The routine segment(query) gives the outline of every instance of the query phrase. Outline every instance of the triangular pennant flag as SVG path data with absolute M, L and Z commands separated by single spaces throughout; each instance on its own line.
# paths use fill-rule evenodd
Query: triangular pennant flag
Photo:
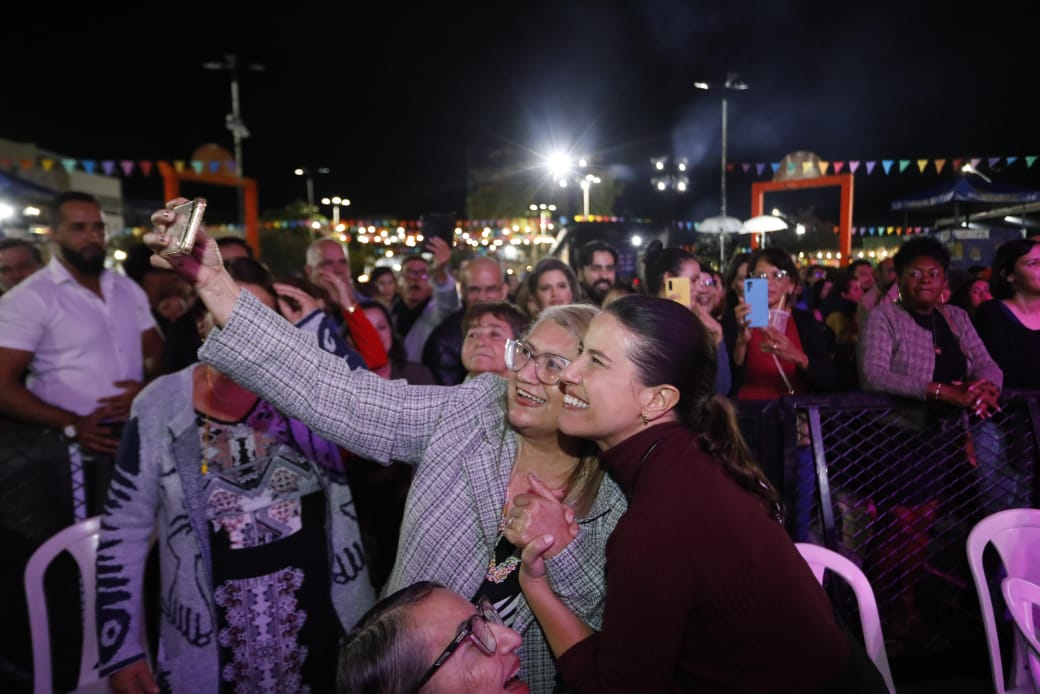
M 860 161 L 856 160 L 849 161 L 850 172 L 855 174 L 858 169 L 860 165 Z
M 825 176 L 830 166 L 830 162 L 820 161 L 819 163 L 820 175 Z
M 745 174 L 747 174 L 751 167 L 751 163 L 743 163 L 742 165 L 742 169 Z
M 900 160 L 899 163 L 899 172 L 901 173 L 905 171 L 905 169 L 909 166 L 910 162 L 909 160 Z
M 101 162 L 102 168 L 106 175 L 110 176 L 113 174 L 115 167 L 115 162 L 112 160 L 104 160 Z
M 941 173 L 942 169 L 943 169 L 947 159 L 936 159 L 934 163 L 935 165 L 936 173 Z
M 778 172 L 779 168 L 779 162 L 775 162 L 770 164 L 772 170 L 775 175 Z
M 30 158 L 26 158 L 21 161 L 21 165 L 22 169 L 28 171 L 34 167 L 35 161 Z
M 76 159 L 64 158 L 60 161 L 62 165 L 67 172 L 71 172 L 75 169 L 76 163 Z
M 756 171 L 759 176 L 761 176 L 762 175 L 766 165 L 763 163 L 757 163 L 756 166 Z
M 980 162 L 981 162 L 981 158 L 972 158 L 971 160 L 971 164 L 973 168 L 977 169 Z
M 728 172 L 733 172 L 735 169 L 736 164 L 734 163 L 727 163 L 727 164 L 726 168 Z
M 915 226 L 914 231 L 916 234 L 920 234 L 922 232 L 922 228 L 920 227 L 916 227 Z
M 148 160 L 140 160 L 138 163 L 139 169 L 143 172 L 145 176 L 150 176 L 153 166 L 153 162 Z
M 195 173 L 201 175 L 203 172 L 203 162 L 199 160 L 191 160 L 190 164 Z
M 1036 160 L 1038 156 L 1032 155 L 1030 156 L 1026 156 L 1025 159 L 1027 166 L 1027 168 L 1031 168 Z
M 988 159 L 988 167 L 991 169 L 995 167 L 1000 161 L 1000 157 L 992 157 Z
M 132 174 L 134 167 L 134 162 L 131 160 L 120 160 L 120 166 L 124 176 L 129 176 Z
M 795 171 L 795 166 L 793 161 L 788 161 L 787 165 L 786 170 L 788 174 L 793 174 Z
M 236 168 L 234 160 L 226 160 L 224 163 L 227 171 L 231 174 L 236 174 Z
M 956 158 L 952 160 L 952 166 L 955 171 L 959 171 L 960 170 L 963 159 L 957 158 Z
M 867 161 L 866 164 L 867 175 L 873 174 L 872 173 L 872 172 L 876 165 L 876 161 Z
M 185 162 L 182 160 L 175 160 L 173 163 L 174 168 L 177 173 L 182 173 L 185 167 Z
M 218 172 L 220 166 L 220 162 L 216 160 L 208 162 L 210 172 L 214 174 Z
M 887 235 L 892 235 L 894 232 L 894 227 L 888 226 L 886 232 L 887 230 Z
M 833 162 L 834 170 L 834 174 L 840 174 L 844 166 L 845 162 L 843 161 Z
M 802 171 L 805 175 L 811 173 L 813 166 L 814 165 L 812 161 L 803 161 L 802 164 Z
M 902 235 L 903 230 L 902 227 L 897 227 L 896 230 L 896 235 Z
M 889 174 L 894 163 L 894 160 L 882 160 L 882 165 L 886 175 Z
M 97 164 L 96 160 L 81 160 L 81 164 L 87 173 L 93 173 L 96 168 Z
M 1008 156 L 1006 159 L 1007 165 L 1010 166 L 1014 164 L 1018 159 L 1018 157 L 1016 156 Z
M 53 167 L 55 163 L 54 159 L 46 158 L 42 158 L 41 161 L 41 166 L 44 171 L 50 171 Z
M 917 164 L 919 169 L 919 173 L 923 173 L 925 168 L 928 163 L 928 159 L 918 159 Z

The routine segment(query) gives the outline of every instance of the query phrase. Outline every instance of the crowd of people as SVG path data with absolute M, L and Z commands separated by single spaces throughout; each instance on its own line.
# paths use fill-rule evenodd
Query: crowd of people
M 171 207 L 153 213 L 154 231 L 128 257 L 123 274 L 105 268 L 105 221 L 96 199 L 66 192 L 55 201 L 54 250 L 47 265 L 32 243 L 0 241 L 0 418 L 61 434 L 71 458 L 67 521 L 102 515 L 98 603 L 100 668 L 115 691 L 340 691 L 344 692 L 725 690 L 883 692 L 884 684 L 855 637 L 851 637 L 793 544 L 806 538 L 813 461 L 807 444 L 799 442 L 797 497 L 787 509 L 738 428 L 733 403 L 774 401 L 789 395 L 871 390 L 923 402 L 924 427 L 949 421 L 984 422 L 998 411 L 1003 388 L 1040 388 L 1040 238 L 1007 241 L 992 262 L 951 286 L 950 252 L 932 237 L 913 237 L 877 266 L 861 259 L 844 268 L 798 267 L 787 251 L 773 246 L 734 256 L 726 268 L 713 268 L 686 249 L 650 243 L 638 285 L 618 281 L 618 250 L 600 240 L 579 248 L 573 265 L 547 256 L 515 286 L 492 256 L 460 257 L 442 240 L 356 283 L 346 246 L 326 236 L 310 244 L 295 276 L 274 277 L 240 238 L 200 235 L 191 254 L 162 256 Z M 935 515 L 934 490 L 924 484 L 894 507 L 890 532 L 925 536 Z M 146 559 L 155 533 L 159 539 L 159 648 L 150 660 L 143 646 Z M 752 328 L 743 285 L 748 277 L 766 282 L 770 324 Z M 905 577 L 921 569 L 919 558 L 901 556 Z M 676 278 L 688 282 L 687 295 L 669 289 Z

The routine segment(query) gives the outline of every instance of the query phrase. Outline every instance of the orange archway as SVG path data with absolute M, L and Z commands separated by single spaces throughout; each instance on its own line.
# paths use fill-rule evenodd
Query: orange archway
M 841 188 L 839 223 L 839 250 L 841 254 L 840 266 L 845 267 L 850 262 L 853 206 L 853 194 L 854 178 L 851 172 L 820 177 L 778 180 L 752 183 L 751 216 L 758 216 L 764 214 L 764 196 L 766 192 L 837 186 Z
M 164 200 L 170 200 L 179 196 L 181 182 L 186 181 L 217 185 L 238 187 L 242 189 L 245 222 L 245 240 L 252 247 L 256 257 L 260 257 L 258 201 L 256 179 L 224 174 L 209 173 L 199 173 L 187 168 L 178 171 L 166 161 L 158 161 L 158 169 L 163 179 L 164 191 Z

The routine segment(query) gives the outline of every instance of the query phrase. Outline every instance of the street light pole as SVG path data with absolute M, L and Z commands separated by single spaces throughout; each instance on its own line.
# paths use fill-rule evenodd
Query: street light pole
M 721 109 L 721 142 L 720 203 L 721 217 L 725 218 L 727 214 L 727 192 L 726 177 L 728 134 L 728 120 L 726 90 L 743 91 L 748 89 L 749 85 L 738 77 L 737 73 L 728 73 L 725 81 L 721 84 L 716 84 L 700 81 L 694 83 L 695 88 L 705 90 L 717 89 L 722 90 Z M 720 263 L 724 262 L 724 231 L 720 236 Z
M 323 205 L 331 205 L 333 209 L 332 228 L 334 232 L 339 225 L 340 217 L 340 207 L 341 205 L 345 207 L 350 205 L 351 201 L 346 198 L 342 198 L 338 196 L 330 197 L 323 197 L 321 201 Z
M 239 65 L 237 55 L 233 54 L 225 54 L 223 62 L 209 62 L 203 63 L 202 67 L 211 70 L 223 70 L 228 72 L 230 77 L 231 101 L 232 112 L 226 116 L 226 126 L 232 133 L 234 145 L 235 174 L 240 184 L 243 176 L 243 165 L 242 140 L 248 138 L 250 134 L 241 117 L 240 108 L 238 76 L 238 69 Z M 244 215 L 243 188 L 239 185 L 239 214 L 240 220 Z M 257 64 L 248 64 L 247 68 L 254 71 L 261 71 L 265 69 L 263 65 Z

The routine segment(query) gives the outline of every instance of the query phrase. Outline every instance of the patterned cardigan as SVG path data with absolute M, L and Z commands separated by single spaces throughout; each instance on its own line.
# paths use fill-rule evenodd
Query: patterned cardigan
M 888 303 L 876 307 L 869 312 L 858 342 L 858 359 L 861 382 L 866 390 L 880 391 L 924 401 L 935 367 L 935 354 L 932 333 L 916 323 L 900 303 Z M 1003 379 L 1003 373 L 990 356 L 975 329 L 968 314 L 964 310 L 954 306 L 944 306 L 940 311 L 957 338 L 967 362 L 967 375 L 970 380 L 984 379 L 1001 388 Z
M 320 435 L 361 456 L 378 462 L 403 461 L 417 465 L 406 503 L 395 566 L 384 590 L 389 593 L 423 579 L 439 581 L 466 597 L 473 597 L 480 587 L 497 542 L 499 521 L 518 445 L 518 435 L 505 424 L 506 381 L 488 373 L 456 386 L 411 386 L 403 381 L 388 381 L 366 371 L 351 371 L 343 361 L 315 347 L 313 340 L 279 318 L 248 293 L 243 291 L 225 328 L 213 331 L 200 351 L 200 357 L 310 427 Z M 588 514 L 579 520 L 580 534 L 564 551 L 546 562 L 551 583 L 563 601 L 595 630 L 601 626 L 605 587 L 605 548 L 608 537 L 628 505 L 616 483 L 605 477 Z M 513 626 L 524 635 L 520 654 L 523 676 L 534 692 L 552 692 L 556 669 L 545 639 L 526 601 L 521 600 Z
M 220 680 L 208 526 L 203 505 L 200 444 L 192 398 L 194 365 L 152 381 L 134 400 L 129 423 L 119 453 L 102 521 L 97 562 L 97 622 L 101 676 L 109 675 L 146 656 L 141 647 L 143 578 L 152 533 L 156 528 L 160 562 L 161 628 L 155 675 L 163 691 L 219 691 Z M 300 422 L 289 421 L 294 441 L 307 459 L 316 462 L 326 499 L 331 598 L 344 631 L 349 630 L 375 600 L 365 561 L 349 486 L 326 472 L 339 456 L 334 446 L 309 432 Z M 343 358 L 329 353 L 329 357 L 345 364 Z M 305 333 L 315 348 L 313 336 Z

